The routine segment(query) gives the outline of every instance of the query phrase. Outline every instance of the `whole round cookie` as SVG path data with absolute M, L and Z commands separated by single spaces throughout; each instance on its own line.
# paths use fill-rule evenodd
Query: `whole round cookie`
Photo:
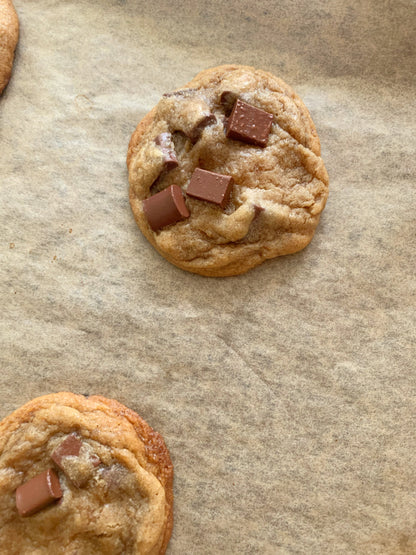
M 311 241 L 328 195 L 328 175 L 320 155 L 320 143 L 314 124 L 303 102 L 289 86 L 270 73 L 245 66 L 228 65 L 204 70 L 181 89 L 165 94 L 159 102 L 142 120 L 131 137 L 127 158 L 130 187 L 130 202 L 137 224 L 150 242 L 167 260 L 185 270 L 208 276 L 228 276 L 243 273 L 267 259 L 301 250 Z
M 169 454 L 162 437 L 134 412 L 116 401 L 97 396 L 87 397 L 65 392 L 38 397 L 24 405 L 0 422 L 0 552 L 11 555 L 59 553 L 83 555 L 104 554 L 164 554 L 169 541 L 173 522 L 173 495 L 172 491 L 173 469 Z
M 18 17 L 14 8 L 11 0 L 0 0 L 0 94 L 3 90 L 9 81 L 12 69 L 14 54 L 18 39 L 19 29 Z

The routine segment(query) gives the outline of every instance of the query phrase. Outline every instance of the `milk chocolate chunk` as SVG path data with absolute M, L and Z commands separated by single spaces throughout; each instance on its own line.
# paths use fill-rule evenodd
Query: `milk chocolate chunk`
M 21 516 L 30 516 L 41 510 L 62 497 L 62 491 L 60 485 L 58 476 L 52 468 L 48 469 L 17 488 L 16 493 L 16 505 L 18 512 Z
M 59 467 L 75 486 L 81 488 L 88 482 L 92 475 L 93 469 L 101 464 L 101 461 L 97 455 L 92 452 L 92 448 L 81 440 L 74 432 L 66 437 L 54 451 L 51 456 L 56 465 Z
M 80 449 L 83 442 L 74 434 L 69 434 L 66 438 L 54 451 L 51 456 L 52 459 L 58 467 L 62 470 L 64 470 L 62 463 L 62 459 L 68 456 L 79 456 Z
M 195 143 L 200 137 L 204 129 L 208 126 L 217 122 L 215 114 L 208 114 L 203 117 L 193 129 L 191 129 L 188 135 L 192 143 Z
M 196 168 L 192 175 L 187 191 L 187 195 L 195 198 L 213 203 L 218 205 L 224 209 L 229 199 L 233 183 L 233 179 L 232 177 L 197 168 Z
M 187 207 L 180 187 L 176 185 L 171 186 L 143 201 L 143 209 L 150 226 L 154 232 L 167 226 L 188 218 L 190 214 Z
M 227 125 L 226 137 L 262 147 L 266 146 L 270 132 L 271 127 L 273 120 L 273 115 L 260 109 L 250 105 L 238 99 L 235 103 L 231 114 L 228 120 Z
M 172 139 L 172 135 L 166 132 L 158 135 L 155 139 L 156 145 L 160 147 L 164 158 L 165 167 L 166 171 L 170 171 L 178 166 L 178 162 Z

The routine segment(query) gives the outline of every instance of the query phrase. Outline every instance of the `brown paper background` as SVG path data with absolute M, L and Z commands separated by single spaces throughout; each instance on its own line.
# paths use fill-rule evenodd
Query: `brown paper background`
M 415 82 L 416 3 L 412 0 L 248 1 L 93 1 L 14 0 L 22 26 L 12 81 L 0 99 L 0 409 L 2 417 L 35 396 L 61 390 L 113 396 L 138 412 L 166 438 L 175 466 L 175 526 L 169 549 L 170 554 L 383 553 L 416 553 L 415 328 L 416 285 Z M 294 87 L 309 108 L 321 138 L 322 152 L 330 177 L 330 196 L 313 242 L 303 252 L 271 261 L 242 276 L 219 280 L 184 273 L 161 258 L 138 232 L 129 205 L 125 158 L 129 137 L 140 119 L 166 91 L 183 85 L 202 69 L 228 62 L 250 64 L 273 72 Z

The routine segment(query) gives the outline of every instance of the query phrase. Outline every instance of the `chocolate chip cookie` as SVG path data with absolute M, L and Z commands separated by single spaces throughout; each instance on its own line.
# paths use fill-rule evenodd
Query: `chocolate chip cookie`
M 311 241 L 328 197 L 328 175 L 320 155 L 320 143 L 314 124 L 303 102 L 289 86 L 270 73 L 245 66 L 227 65 L 203 71 L 182 88 L 164 95 L 157 105 L 144 117 L 131 137 L 127 158 L 130 188 L 130 202 L 136 222 L 147 239 L 167 260 L 185 270 L 208 276 L 227 276 L 240 274 L 270 258 L 300 251 Z
M 6 86 L 10 78 L 13 62 L 15 49 L 18 41 L 19 27 L 17 15 L 12 3 L 11 0 L 0 0 L 0 94 Z
M 134 412 L 116 401 L 97 396 L 86 397 L 64 392 L 36 398 L 18 409 L 0 423 L 0 552 L 9 555 L 59 553 L 83 555 L 104 554 L 164 554 L 170 537 L 173 520 L 172 514 L 173 496 L 172 489 L 173 469 L 169 454 L 162 437 Z

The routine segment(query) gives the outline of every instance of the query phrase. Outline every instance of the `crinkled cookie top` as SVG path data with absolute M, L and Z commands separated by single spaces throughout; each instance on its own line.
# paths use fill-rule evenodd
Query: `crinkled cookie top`
M 172 525 L 172 502 L 171 493 L 172 467 L 168 453 L 162 439 L 137 414 L 116 402 L 100 397 L 85 398 L 71 393 L 60 393 L 34 399 L 0 422 L 0 552 L 10 555 L 55 553 L 84 555 L 159 554 L 165 551 Z M 22 493 L 19 507 L 15 491 L 30 480 L 48 471 L 58 477 L 58 500 L 52 499 L 45 508 L 35 507 L 34 514 L 22 515 L 19 510 L 33 504 L 31 497 L 36 497 L 36 491 Z
M 130 200 L 135 218 L 142 232 L 164 257 L 183 269 L 205 275 L 224 276 L 242 273 L 269 258 L 295 252 L 305 247 L 312 238 L 328 195 L 328 176 L 320 154 L 320 143 L 312 120 L 304 104 L 288 85 L 269 73 L 246 66 L 223 66 L 203 71 L 183 88 L 165 95 L 151 112 L 141 121 L 131 139 L 127 158 L 130 186 Z M 270 133 L 265 147 L 226 137 L 231 112 L 237 99 L 273 115 Z M 181 187 L 190 216 L 160 229 L 152 230 L 143 208 L 143 201 L 172 185 Z M 224 207 L 186 195 L 192 175 L 197 168 L 233 177 L 233 185 L 228 203 Z

